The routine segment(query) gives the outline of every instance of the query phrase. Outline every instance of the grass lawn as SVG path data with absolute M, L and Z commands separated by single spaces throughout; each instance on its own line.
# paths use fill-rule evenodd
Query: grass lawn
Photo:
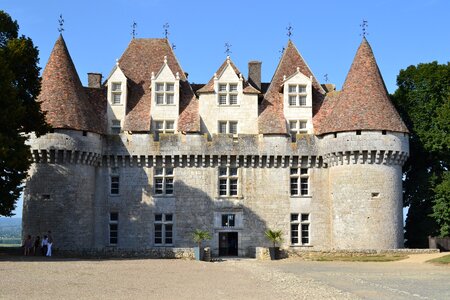
M 437 258 L 427 261 L 428 262 L 442 264 L 450 264 L 450 254 Z
M 9 248 L 14 247 L 21 247 L 21 244 L 0 244 L 0 247 L 5 247 Z
M 320 256 L 312 258 L 312 260 L 319 261 L 341 261 L 362 262 L 385 262 L 396 261 L 408 258 L 408 256 L 406 255 L 368 255 L 364 256 Z

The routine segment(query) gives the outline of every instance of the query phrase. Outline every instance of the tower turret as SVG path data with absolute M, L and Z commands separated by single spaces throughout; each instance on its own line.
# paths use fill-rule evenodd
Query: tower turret
M 329 187 L 332 225 L 331 244 L 333 248 L 356 249 L 382 249 L 403 247 L 402 197 L 402 166 L 409 153 L 407 129 L 390 100 L 384 83 L 371 48 L 367 40 L 363 38 L 346 79 L 342 91 L 338 94 L 334 92 L 328 95 L 314 121 L 317 135 L 323 135 L 322 152 L 329 168 Z

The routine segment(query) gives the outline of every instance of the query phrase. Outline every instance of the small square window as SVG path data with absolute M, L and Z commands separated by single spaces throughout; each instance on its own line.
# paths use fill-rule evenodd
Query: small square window
M 299 129 L 306 129 L 307 122 L 303 121 L 299 121 Z
M 226 133 L 227 129 L 226 131 L 227 127 L 227 122 L 219 122 L 219 133 L 223 134 Z
M 169 130 L 173 130 L 174 128 L 174 121 L 166 121 L 166 129 Z
M 164 94 L 156 94 L 156 104 L 161 105 L 159 104 L 164 104 Z
M 156 222 L 160 221 L 159 222 L 162 221 L 162 214 L 155 214 L 155 221 L 158 221 Z
M 296 106 L 297 104 L 297 96 L 289 96 L 289 105 L 292 106 Z
M 162 83 L 156 83 L 156 91 L 164 91 L 164 84 Z
M 166 91 L 170 91 L 173 92 L 174 90 L 174 84 L 172 83 L 167 83 L 166 86 Z
M 237 92 L 237 84 L 230 84 L 229 87 L 229 91 L 232 92 Z
M 154 122 L 155 126 L 155 129 L 158 130 L 162 130 L 164 125 L 164 122 L 162 121 L 156 121 Z
M 291 221 L 298 221 L 299 219 L 299 214 L 291 214 Z
M 224 92 L 228 91 L 227 90 L 227 85 L 225 84 L 219 84 L 219 91 Z
M 222 94 L 220 95 L 219 96 L 219 104 L 222 105 L 226 105 L 227 103 L 227 95 Z
M 302 106 L 306 106 L 306 96 L 299 96 L 299 105 Z
M 306 86 L 303 86 L 299 85 L 298 88 L 299 89 L 298 93 L 306 93 Z
M 237 134 L 237 122 L 231 122 L 230 120 L 229 125 L 229 133 L 232 134 Z
M 110 215 L 110 221 L 118 221 L 118 213 L 116 212 L 111 212 Z
M 309 221 L 309 214 L 301 214 L 301 220 L 302 222 Z
M 112 91 L 119 92 L 121 91 L 121 83 L 112 83 Z
M 173 219 L 173 215 L 171 214 L 165 214 L 165 221 L 172 221 Z
M 121 93 L 115 93 L 111 96 L 113 96 L 113 104 L 120 104 L 121 102 Z
M 237 105 L 238 103 L 238 97 L 237 95 L 233 95 L 233 94 L 229 96 L 230 98 L 230 105 Z
M 166 104 L 170 104 L 168 105 L 174 104 L 174 95 L 172 94 L 166 94 Z
M 288 89 L 289 93 L 296 93 L 296 90 L 297 86 L 295 85 L 289 85 Z

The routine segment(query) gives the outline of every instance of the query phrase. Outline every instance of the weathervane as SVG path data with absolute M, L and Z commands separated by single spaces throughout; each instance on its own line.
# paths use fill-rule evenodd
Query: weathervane
M 232 52 L 230 48 L 233 46 L 228 42 L 226 42 L 224 46 L 226 48 L 225 52 L 227 55 L 228 57 Z
M 328 82 L 329 78 L 328 79 L 328 74 L 326 74 L 328 73 L 324 74 L 324 78 L 325 82 Z
M 367 29 L 368 25 L 368 21 L 363 19 L 361 24 L 360 25 L 361 29 L 362 27 L 362 34 L 359 35 L 362 35 L 364 38 L 367 34 L 368 35 Z
M 168 22 L 166 22 L 163 26 L 164 31 L 164 35 L 167 40 L 169 33 L 170 35 L 169 31 L 169 28 L 170 26 Z
M 61 35 L 64 30 L 64 26 L 63 28 L 64 22 L 64 20 L 62 14 L 60 14 L 58 21 L 59 24 L 58 31 Z
M 290 24 L 289 22 L 288 27 L 286 27 L 287 33 L 288 38 L 290 39 L 293 33 L 292 34 L 293 28 L 291 25 L 291 22 Z
M 132 27 L 132 32 L 131 34 L 133 39 L 136 37 L 137 33 L 137 24 L 134 20 L 131 27 Z

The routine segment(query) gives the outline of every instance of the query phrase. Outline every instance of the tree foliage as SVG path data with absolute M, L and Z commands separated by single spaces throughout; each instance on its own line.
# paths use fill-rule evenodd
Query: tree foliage
M 15 207 L 15 203 L 19 197 L 22 189 L 21 184 L 25 178 L 31 163 L 29 146 L 25 145 L 27 133 L 34 132 L 38 135 L 44 134 L 48 129 L 44 116 L 40 109 L 40 105 L 35 101 L 40 91 L 40 83 L 38 61 L 38 52 L 31 39 L 24 36 L 18 36 L 19 26 L 6 12 L 0 10 L 0 106 L 1 110 L 0 117 L 0 216 L 10 216 Z
M 449 176 L 450 147 L 450 63 L 444 64 L 432 63 L 410 66 L 405 70 L 401 70 L 397 78 L 398 87 L 392 98 L 410 131 L 410 158 L 405 165 L 404 198 L 404 206 L 410 206 L 405 228 L 406 246 L 411 247 L 427 247 L 427 235 L 448 235 L 450 223 L 450 203 L 449 199 L 450 189 Z

